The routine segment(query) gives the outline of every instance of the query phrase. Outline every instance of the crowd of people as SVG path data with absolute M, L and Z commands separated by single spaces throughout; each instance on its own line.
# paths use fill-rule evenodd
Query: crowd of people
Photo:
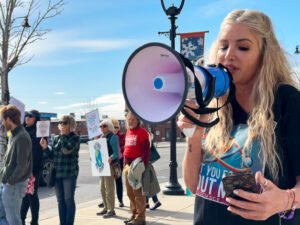
M 31 210 L 31 225 L 38 225 L 40 205 L 38 193 L 44 155 L 53 160 L 55 174 L 53 180 L 58 206 L 59 221 L 61 225 L 70 225 L 74 224 L 76 209 L 75 197 L 76 185 L 79 172 L 79 160 L 80 138 L 75 132 L 76 126 L 75 119 L 69 115 L 64 115 L 59 118 L 58 126 L 60 133 L 56 135 L 50 144 L 48 138 L 37 138 L 37 123 L 40 119 L 40 113 L 36 110 L 32 110 L 25 113 L 24 124 L 21 124 L 21 113 L 16 106 L 1 106 L 0 115 L 2 123 L 8 133 L 8 144 L 0 175 L 2 180 L 0 195 L 0 225 L 25 225 L 28 210 Z M 139 185 L 132 184 L 132 179 L 136 178 L 137 173 L 131 165 L 136 159 L 140 159 L 144 169 L 149 165 L 150 153 L 150 141 L 148 131 L 142 127 L 139 119 L 130 112 L 126 116 L 127 131 L 124 135 L 120 130 L 119 120 L 113 119 L 105 119 L 100 122 L 101 135 L 96 138 L 106 138 L 108 153 L 108 162 L 110 166 L 110 176 L 101 176 L 100 181 L 100 192 L 103 203 L 98 204 L 104 209 L 96 214 L 105 218 L 116 217 L 115 206 L 115 187 L 120 207 L 124 207 L 123 198 L 123 179 L 124 179 L 130 204 L 131 216 L 124 222 L 129 225 L 145 225 L 146 198 L 150 197 L 148 188 L 145 194 L 142 188 L 150 183 L 143 184 L 142 180 L 143 173 L 139 174 Z M 161 190 L 157 188 L 150 193 L 156 194 Z M 158 208 L 161 204 L 155 205 L 152 210 Z M 115 170 L 116 164 L 119 172 Z M 124 178 L 122 176 L 124 166 Z M 119 173 L 118 178 L 115 173 Z

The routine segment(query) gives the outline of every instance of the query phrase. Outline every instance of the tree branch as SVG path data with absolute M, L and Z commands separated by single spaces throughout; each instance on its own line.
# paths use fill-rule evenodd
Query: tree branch
M 46 34 L 51 30 L 47 29 L 40 29 L 43 22 L 58 15 L 62 12 L 65 0 L 48 0 L 47 4 L 43 10 L 42 7 L 46 0 L 1 0 L 0 5 L 0 46 L 1 52 L 0 56 L 1 96 L 1 100 L 2 104 L 9 104 L 9 96 L 8 73 L 16 66 L 26 63 L 32 59 L 30 57 L 27 61 L 20 58 L 24 56 L 23 52 L 25 47 L 33 43 L 38 40 L 42 40 Z M 30 29 L 24 26 L 16 26 L 19 18 L 29 18 L 33 22 Z M 25 8 L 26 12 L 26 17 L 15 17 L 16 9 L 19 8 Z
M 62 10 L 62 8 L 64 4 L 64 0 L 59 0 L 54 4 L 53 5 L 51 0 L 48 1 L 48 6 L 45 12 L 43 13 L 39 12 L 37 18 L 32 26 L 32 28 L 27 37 L 23 40 L 23 36 L 25 29 L 25 27 L 22 31 L 22 34 L 18 42 L 17 48 L 15 52 L 15 56 L 18 56 L 23 50 L 27 45 L 32 43 L 39 39 L 43 39 L 42 38 L 45 34 L 49 32 L 49 30 L 44 30 L 40 32 L 37 30 L 40 26 L 42 22 L 50 18 L 52 18 L 60 14 Z M 32 0 L 30 6 L 28 13 L 28 16 L 31 10 L 32 10 L 34 1 Z

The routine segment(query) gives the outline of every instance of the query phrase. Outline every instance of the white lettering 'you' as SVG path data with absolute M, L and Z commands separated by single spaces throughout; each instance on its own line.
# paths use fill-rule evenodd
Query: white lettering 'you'
M 127 136 L 125 140 L 125 145 L 128 146 L 136 146 L 137 142 L 137 135 L 129 135 L 131 136 Z

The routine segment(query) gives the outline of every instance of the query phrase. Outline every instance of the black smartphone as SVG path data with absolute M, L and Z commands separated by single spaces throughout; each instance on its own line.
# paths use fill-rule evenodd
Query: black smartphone
M 231 173 L 227 173 L 222 179 L 222 181 L 226 197 L 230 197 L 241 200 L 246 200 L 242 198 L 236 195 L 232 192 L 236 189 L 241 189 L 250 192 L 257 193 L 258 191 L 254 175 L 250 170 L 249 172 Z

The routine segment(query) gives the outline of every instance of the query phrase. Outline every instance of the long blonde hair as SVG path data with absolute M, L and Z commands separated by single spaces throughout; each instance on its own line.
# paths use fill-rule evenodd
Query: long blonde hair
M 257 137 L 260 142 L 263 167 L 267 166 L 274 180 L 278 180 L 278 172 L 281 167 L 280 159 L 276 149 L 276 142 L 275 129 L 274 114 L 272 109 L 276 91 L 281 84 L 289 84 L 295 86 L 295 84 L 291 77 L 291 69 L 284 51 L 280 46 L 276 38 L 270 18 L 263 13 L 252 10 L 237 10 L 228 14 L 221 25 L 221 33 L 225 25 L 229 24 L 240 23 L 248 27 L 257 36 L 260 41 L 261 63 L 257 71 L 256 80 L 250 98 L 250 103 L 252 107 L 247 122 L 249 128 L 246 142 L 242 154 L 244 157 L 244 150 L 251 147 L 252 140 Z M 206 149 L 215 149 L 217 154 L 222 153 L 225 144 L 230 142 L 230 132 L 233 128 L 232 109 L 230 104 L 219 111 L 220 122 L 209 130 L 206 141 Z M 214 63 L 218 63 L 217 57 L 218 45 L 217 40 L 212 47 L 210 60 Z M 223 103 L 227 96 L 225 96 L 219 99 L 219 104 Z

